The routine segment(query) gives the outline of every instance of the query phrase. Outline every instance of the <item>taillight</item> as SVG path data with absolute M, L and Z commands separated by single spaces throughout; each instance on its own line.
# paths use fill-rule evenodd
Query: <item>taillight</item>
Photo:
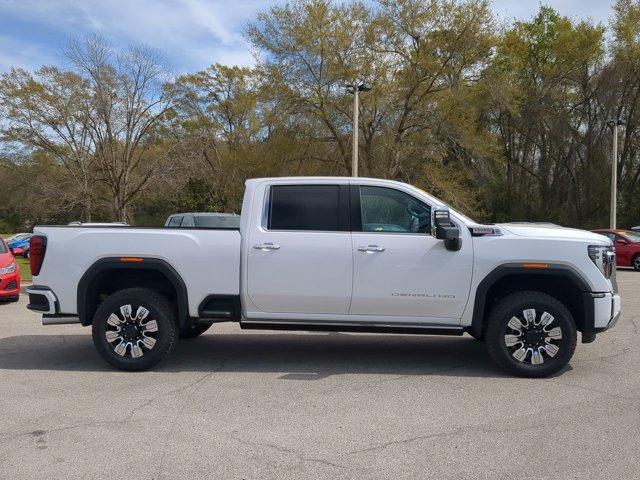
M 37 276 L 39 274 L 44 258 L 46 250 L 46 237 L 37 235 L 32 235 L 30 239 L 29 257 L 30 263 L 30 271 L 33 276 Z

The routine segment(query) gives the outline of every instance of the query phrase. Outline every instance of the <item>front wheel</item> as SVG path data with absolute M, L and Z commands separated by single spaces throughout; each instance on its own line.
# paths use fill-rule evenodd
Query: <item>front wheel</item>
M 632 266 L 636 271 L 640 271 L 640 254 L 637 255 L 632 258 Z
M 103 359 L 116 368 L 129 371 L 137 371 L 149 369 L 164 359 L 173 348 L 177 338 L 177 321 L 166 298 L 152 290 L 141 288 L 131 288 L 116 292 L 107 298 L 97 310 L 93 320 L 92 333 L 94 345 Z
M 577 341 L 577 331 L 571 314 L 563 304 L 550 295 L 535 291 L 523 291 L 510 294 L 499 301 L 488 316 L 484 337 L 490 354 L 496 363 L 506 370 L 518 376 L 529 377 L 546 377 L 559 371 L 569 362 L 575 350 Z

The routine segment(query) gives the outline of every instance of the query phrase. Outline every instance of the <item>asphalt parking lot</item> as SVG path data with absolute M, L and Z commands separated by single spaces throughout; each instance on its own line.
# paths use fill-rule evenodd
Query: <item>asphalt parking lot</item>
M 532 380 L 507 377 L 493 365 L 482 344 L 468 337 L 438 337 L 241 331 L 236 324 L 221 324 L 196 340 L 181 341 L 173 355 L 152 372 L 124 373 L 107 368 L 94 350 L 89 329 L 73 326 L 41 326 L 39 315 L 26 311 L 24 298 L 17 304 L 0 304 L 0 478 L 274 479 L 329 478 L 557 478 L 639 478 L 640 451 L 640 272 L 618 271 L 624 314 L 615 329 L 602 335 L 592 344 L 579 345 L 570 366 L 552 379 Z

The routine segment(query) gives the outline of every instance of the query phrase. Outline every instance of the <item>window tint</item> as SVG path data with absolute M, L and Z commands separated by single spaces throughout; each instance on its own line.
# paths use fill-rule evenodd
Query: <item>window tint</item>
M 182 216 L 173 216 L 170 220 L 168 226 L 171 227 L 179 227 L 181 223 L 182 219 Z
M 360 201 L 362 225 L 362 232 L 426 233 L 431 233 L 431 210 L 428 205 L 403 192 L 391 188 L 360 186 Z
M 268 228 L 272 230 L 292 230 L 339 231 L 339 185 L 277 185 L 271 187 Z

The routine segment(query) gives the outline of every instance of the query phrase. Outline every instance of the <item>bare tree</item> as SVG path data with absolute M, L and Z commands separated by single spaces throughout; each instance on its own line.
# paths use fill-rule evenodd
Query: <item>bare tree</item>
M 163 161 L 166 157 L 166 147 L 161 155 L 157 154 L 156 128 L 173 100 L 162 87 L 169 79 L 169 69 L 161 56 L 153 50 L 145 47 L 132 47 L 117 55 L 103 37 L 92 35 L 81 41 L 72 41 L 65 52 L 67 57 L 86 82 L 91 92 L 84 109 L 88 112 L 88 131 L 95 150 L 96 165 L 107 188 L 115 217 L 123 221 L 128 220 L 128 209 L 133 199 L 145 188 L 152 177 L 161 174 Z

